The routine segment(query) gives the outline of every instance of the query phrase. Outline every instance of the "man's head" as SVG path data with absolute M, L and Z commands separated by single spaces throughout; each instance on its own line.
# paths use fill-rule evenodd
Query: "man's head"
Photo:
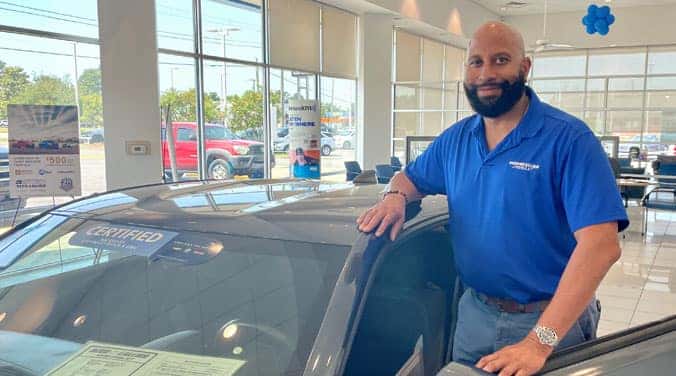
M 481 115 L 490 118 L 498 117 L 509 111 L 524 95 L 526 79 L 531 66 L 531 61 L 525 54 L 524 42 L 520 33 L 512 27 L 500 22 L 489 22 L 479 27 L 470 42 L 466 59 L 464 88 L 469 101 L 473 109 Z

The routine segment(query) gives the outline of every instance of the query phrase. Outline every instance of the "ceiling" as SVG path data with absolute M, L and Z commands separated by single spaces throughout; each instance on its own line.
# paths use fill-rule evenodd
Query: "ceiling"
M 614 0 L 610 1 L 604 0 L 548 0 L 548 13 L 583 11 L 591 4 L 604 5 L 608 5 L 614 8 L 621 7 L 633 7 L 655 5 L 676 5 L 676 0 Z M 544 6 L 545 0 L 470 0 L 489 10 L 503 16 L 534 14 L 542 14 L 544 11 Z M 527 5 L 521 7 L 515 6 L 506 6 L 504 5 L 511 2 L 518 3 L 526 3 Z

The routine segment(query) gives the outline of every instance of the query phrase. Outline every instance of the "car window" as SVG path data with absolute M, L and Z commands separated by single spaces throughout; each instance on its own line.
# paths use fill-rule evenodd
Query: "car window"
M 450 241 L 443 222 L 429 227 L 406 239 L 398 240 L 391 251 L 384 252 L 385 258 L 373 277 L 372 286 L 366 296 L 362 313 L 346 366 L 346 374 L 392 375 L 397 373 L 415 352 L 417 343 L 421 339 L 425 369 L 432 374 L 444 364 L 447 350 L 445 344 L 448 340 L 452 314 L 449 310 L 455 278 Z
M 196 139 L 196 135 L 195 131 L 191 128 L 178 128 L 177 135 L 177 140 L 180 141 L 195 141 Z
M 210 140 L 230 140 L 235 138 L 233 134 L 226 128 L 221 126 L 206 126 L 206 138 Z
M 283 374 L 301 376 L 330 297 L 349 250 L 346 246 L 297 242 L 179 231 L 72 218 L 68 218 L 36 241 L 28 242 L 22 257 L 0 272 L 0 288 L 11 287 L 8 294 L 0 294 L 0 311 L 8 313 L 2 329 L 80 343 L 95 341 L 133 346 L 160 342 L 166 351 L 242 360 L 244 364 L 235 375 Z M 27 301 L 41 301 L 40 325 L 26 327 L 12 316 Z M 82 317 L 83 325 L 73 325 L 74 320 Z M 39 286 L 49 286 L 48 292 Z

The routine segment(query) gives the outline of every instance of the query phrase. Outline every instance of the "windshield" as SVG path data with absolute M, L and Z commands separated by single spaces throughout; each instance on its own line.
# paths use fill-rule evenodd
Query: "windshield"
M 233 375 L 301 375 L 336 281 L 350 248 L 343 246 L 188 232 L 52 215 L 43 217 L 39 225 L 26 227 L 22 233 L 0 239 L 0 255 L 13 252 L 13 262 L 0 271 L 0 331 L 28 333 L 40 336 L 47 342 L 59 339 L 81 344 L 91 341 L 138 347 L 143 346 L 174 352 L 236 360 L 244 363 Z M 0 360 L 13 362 L 18 359 L 5 359 L 8 355 L 0 354 Z

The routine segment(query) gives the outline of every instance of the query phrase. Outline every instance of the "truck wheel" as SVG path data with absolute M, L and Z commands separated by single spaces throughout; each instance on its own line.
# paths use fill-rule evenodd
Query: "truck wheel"
M 223 180 L 231 179 L 233 175 L 231 166 L 228 162 L 222 159 L 215 159 L 209 164 L 208 169 L 208 175 L 210 179 Z
M 332 148 L 328 145 L 323 145 L 321 149 L 321 154 L 324 156 L 328 156 L 331 154 L 332 150 Z

